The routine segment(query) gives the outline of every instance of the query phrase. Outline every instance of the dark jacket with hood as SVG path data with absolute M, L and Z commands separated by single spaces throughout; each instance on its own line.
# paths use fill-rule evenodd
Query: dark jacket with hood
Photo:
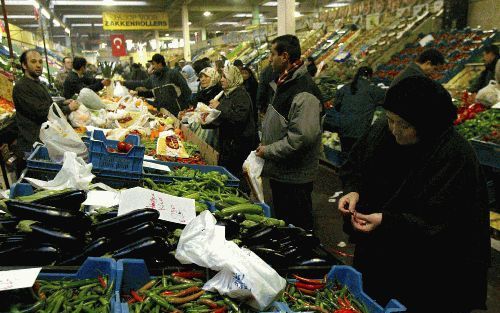
M 141 81 L 126 81 L 125 86 L 130 89 L 135 89 L 138 87 L 146 87 L 149 91 L 139 92 L 139 96 L 148 97 L 155 97 L 155 101 L 154 105 L 158 108 L 165 108 L 176 117 L 180 111 L 187 108 L 191 95 L 191 91 L 185 79 L 179 71 L 169 69 L 167 66 L 162 69 L 154 72 L 148 79 Z M 163 86 L 170 85 L 167 87 Z
M 308 72 L 306 66 L 302 64 L 299 68 L 289 74 L 283 83 L 270 82 L 274 92 L 274 97 L 267 111 L 262 124 L 262 145 L 265 146 L 264 153 L 265 162 L 262 175 L 274 180 L 286 183 L 302 184 L 312 182 L 315 178 L 318 170 L 322 128 L 321 128 L 323 107 L 319 100 L 323 98 Z
M 488 85 L 491 80 L 495 80 L 495 74 L 496 62 L 497 64 L 499 58 L 498 57 L 491 63 L 486 65 L 486 67 L 481 73 L 479 77 L 474 82 L 472 86 L 470 91 L 474 93 L 476 93 L 480 90 Z
M 486 297 L 486 274 L 490 259 L 489 223 L 485 182 L 475 154 L 471 146 L 452 126 L 456 113 L 449 94 L 438 84 L 426 78 L 413 77 L 407 79 L 388 91 L 384 107 L 412 124 L 416 128 L 419 141 L 416 145 L 401 146 L 395 140 L 385 119 L 378 120 L 369 131 L 354 147 L 347 162 L 340 171 L 345 193 L 356 192 L 361 196 L 355 210 L 363 214 L 382 213 L 382 223 L 370 233 L 354 232 L 349 218 L 346 218 L 345 229 L 356 244 L 354 266 L 363 273 L 363 289 L 383 306 L 392 298 L 397 299 L 407 307 L 409 312 L 467 312 L 473 309 L 484 309 Z M 431 107 L 433 112 L 431 117 L 428 113 Z

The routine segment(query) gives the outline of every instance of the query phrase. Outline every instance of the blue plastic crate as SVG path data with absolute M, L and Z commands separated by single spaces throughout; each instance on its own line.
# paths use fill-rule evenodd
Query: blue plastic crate
M 28 183 L 14 183 L 11 187 L 10 189 L 9 198 L 12 199 L 23 196 L 28 196 L 33 194 L 34 192 L 33 187 Z
M 254 203 L 262 207 L 264 215 L 264 216 L 269 217 L 271 217 L 271 210 L 269 206 L 265 203 Z M 205 203 L 208 205 L 208 210 L 213 213 L 214 212 L 217 210 L 215 203 L 206 201 Z
M 111 281 L 115 280 L 115 287 L 117 283 L 117 272 L 115 259 L 107 258 L 88 257 L 76 273 L 47 273 L 41 272 L 37 279 L 46 280 L 54 280 L 83 279 L 94 278 L 100 275 L 108 275 L 110 280 Z M 111 312 L 115 313 L 119 313 L 121 312 L 118 295 L 116 291 L 110 302 L 111 308 Z
M 155 160 L 146 160 L 149 162 L 153 163 L 167 166 L 171 169 L 178 167 L 186 167 L 201 171 L 203 173 L 211 172 L 214 171 L 226 175 L 228 179 L 225 184 L 226 186 L 231 187 L 239 187 L 240 180 L 234 175 L 228 171 L 225 167 L 219 166 L 200 165 L 194 164 L 188 164 L 177 162 L 166 162 Z M 171 176 L 166 171 L 165 174 L 156 174 L 144 173 L 143 176 L 145 178 L 149 178 L 158 183 L 170 183 L 176 180 L 192 180 L 192 178 Z
M 151 276 L 143 259 L 122 259 L 117 262 L 117 278 L 115 288 L 116 293 L 119 297 L 121 291 L 127 292 L 130 290 L 136 290 L 151 280 Z M 288 308 L 286 304 L 278 302 L 275 302 L 270 305 L 268 312 L 278 312 L 289 313 Z M 124 302 L 121 302 L 121 313 L 129 313 L 128 303 Z
M 327 281 L 337 281 L 341 284 L 346 285 L 353 296 L 362 303 L 364 303 L 370 313 L 385 313 L 406 312 L 406 307 L 398 301 L 394 299 L 390 300 L 386 307 L 384 308 L 371 298 L 363 291 L 362 284 L 362 274 L 350 266 L 340 265 L 334 265 L 327 276 Z M 288 308 L 288 312 L 295 312 Z
M 471 139 L 471 143 L 474 148 L 480 164 L 494 168 L 500 169 L 500 145 L 494 143 L 482 141 L 478 139 Z
M 53 162 L 50 158 L 48 152 L 47 148 L 44 146 L 37 146 L 27 160 L 27 167 L 31 169 L 45 170 L 54 171 L 58 171 L 62 168 L 62 164 Z
M 124 141 L 134 145 L 132 149 L 127 153 L 111 153 L 106 149 L 110 148 L 117 149 L 117 145 L 119 141 L 106 139 L 103 131 L 95 130 L 90 141 L 90 161 L 93 165 L 93 172 L 110 177 L 123 178 L 141 178 L 145 147 L 140 145 L 140 138 L 136 135 L 128 135 Z

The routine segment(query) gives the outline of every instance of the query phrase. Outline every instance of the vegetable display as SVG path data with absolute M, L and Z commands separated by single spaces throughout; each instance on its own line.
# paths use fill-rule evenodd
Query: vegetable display
M 294 312 L 345 313 L 367 313 L 369 312 L 365 304 L 355 298 L 351 293 L 347 287 L 337 282 L 305 278 L 297 275 L 293 275 L 295 282 L 289 282 L 284 292 L 281 297 L 280 301 L 287 303 Z

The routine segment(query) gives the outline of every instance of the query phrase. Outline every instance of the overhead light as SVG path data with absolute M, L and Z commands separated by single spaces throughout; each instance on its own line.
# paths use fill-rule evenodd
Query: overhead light
M 110 6 L 114 5 L 114 1 L 112 0 L 103 0 L 103 4 L 106 6 Z
M 38 9 L 40 8 L 40 4 L 37 2 L 39 1 L 33 0 L 31 1 L 34 7 Z
M 51 16 L 49 12 L 44 8 L 42 8 L 41 11 L 42 15 L 48 19 L 51 19 Z
M 65 28 L 65 32 L 68 34 L 70 34 L 70 29 L 69 28 Z
M 90 27 L 93 25 L 89 23 L 85 23 L 83 24 L 71 24 L 72 27 Z
M 65 35 L 54 35 L 51 37 L 56 38 L 64 38 L 67 36 Z
M 97 6 L 108 5 L 107 2 L 100 1 L 96 0 L 91 1 L 83 0 L 54 0 L 53 3 L 54 5 L 67 6 Z M 149 2 L 145 1 L 112 1 L 113 6 L 147 6 Z
M 217 22 L 216 24 L 220 26 L 225 25 L 232 25 L 234 26 L 240 24 L 237 22 Z
M 61 25 L 59 21 L 55 19 L 53 21 L 53 25 L 56 27 L 60 27 Z
M 35 5 L 33 0 L 6 0 L 5 3 L 7 5 L 23 5 L 30 6 Z
M 36 17 L 33 15 L 8 15 L 8 18 L 11 19 L 33 19 Z
M 77 18 L 87 19 L 94 18 L 102 18 L 102 15 L 98 14 L 96 15 L 64 15 L 64 18 L 68 19 Z
M 238 18 L 249 18 L 253 17 L 253 14 L 249 13 L 241 13 L 233 15 L 233 17 Z M 263 17 L 264 16 L 263 14 L 259 14 L 259 17 Z
M 171 35 L 169 34 L 165 34 L 165 37 L 169 37 Z
M 37 24 L 29 24 L 25 25 L 22 25 L 21 28 L 37 28 L 41 25 Z
M 264 6 L 271 7 L 275 7 L 279 4 L 278 3 L 277 1 L 271 1 L 267 2 L 261 5 Z M 300 4 L 297 1 L 295 4 L 296 6 Z
M 188 25 L 192 25 L 192 22 L 188 22 Z
M 101 27 L 104 25 L 101 23 L 94 23 L 96 24 L 92 24 L 97 27 Z
M 295 11 L 294 15 L 297 19 L 297 17 L 301 17 L 302 15 L 300 12 L 296 11 Z
M 206 11 L 202 14 L 206 17 L 208 17 L 212 15 L 213 14 L 209 11 Z
M 330 8 L 336 8 L 346 6 L 350 4 L 351 3 L 342 2 L 344 3 L 335 2 L 333 3 L 332 3 L 325 5 L 325 7 Z
M 84 34 L 79 36 L 83 38 L 84 37 L 89 37 L 88 34 Z

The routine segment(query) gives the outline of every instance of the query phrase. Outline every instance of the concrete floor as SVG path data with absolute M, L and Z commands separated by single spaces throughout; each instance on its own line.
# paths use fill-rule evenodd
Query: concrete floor
M 348 265 L 352 264 L 352 255 L 355 247 L 347 242 L 347 237 L 342 230 L 342 219 L 336 207 L 336 203 L 329 202 L 329 198 L 335 194 L 340 188 L 340 182 L 334 169 L 321 165 L 320 174 L 314 184 L 313 199 L 313 213 L 316 233 L 328 250 L 336 254 L 338 259 Z M 488 311 L 473 311 L 476 312 L 500 312 L 500 249 L 500 242 L 493 240 L 492 245 L 492 266 L 489 271 L 488 294 Z M 268 182 L 264 182 L 264 186 L 266 202 L 272 205 L 272 198 L 269 190 L 269 186 Z M 338 247 L 342 243 L 346 243 L 346 247 Z M 464 252 L 468 248 L 464 247 Z

